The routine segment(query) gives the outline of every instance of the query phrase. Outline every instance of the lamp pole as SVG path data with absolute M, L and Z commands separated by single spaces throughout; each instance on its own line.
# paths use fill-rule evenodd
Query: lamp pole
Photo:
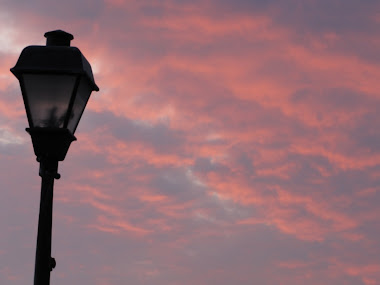
M 39 216 L 36 252 L 34 284 L 36 285 L 43 284 L 50 284 L 50 273 L 56 265 L 55 260 L 51 255 L 52 227 L 53 192 L 54 179 L 59 179 L 59 174 L 57 173 L 58 167 L 58 161 L 50 158 L 40 158 L 40 169 L 39 174 L 41 177 L 41 192 Z
M 54 179 L 59 179 L 58 168 L 58 162 L 64 160 L 71 143 L 76 140 L 74 134 L 92 91 L 100 91 L 95 83 L 91 67 L 89 63 L 78 48 L 69 46 L 73 36 L 61 30 L 57 30 L 45 33 L 46 40 L 46 46 L 28 46 L 22 52 L 15 66 L 10 70 L 19 80 L 29 125 L 26 131 L 30 134 L 35 154 L 40 165 L 39 175 L 41 176 L 41 193 L 36 252 L 35 266 L 34 285 L 50 285 L 50 273 L 56 264 L 55 259 L 51 257 L 53 195 Z

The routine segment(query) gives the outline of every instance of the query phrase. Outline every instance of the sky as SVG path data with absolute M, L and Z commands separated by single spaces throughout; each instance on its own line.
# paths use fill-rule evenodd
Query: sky
M 45 44 L 44 32 L 61 29 L 74 35 L 72 45 L 79 48 L 91 64 L 99 91 L 92 94 L 66 159 L 58 165 L 62 178 L 55 182 L 52 255 L 58 263 L 51 275 L 51 284 L 136 285 L 252 285 L 337 285 L 380 285 L 380 115 L 380 2 L 375 0 L 290 0 L 286 1 L 262 0 L 164 0 L 160 1 L 108 0 L 71 0 L 59 1 L 0 0 L 0 283 L 14 285 L 31 284 L 33 279 L 40 190 L 40 178 L 29 135 L 25 131 L 27 122 L 18 81 L 10 72 L 24 46 Z

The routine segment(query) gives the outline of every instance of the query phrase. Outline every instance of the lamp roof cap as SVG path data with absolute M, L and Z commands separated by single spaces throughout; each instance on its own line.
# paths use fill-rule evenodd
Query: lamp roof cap
M 73 35 L 62 30 L 56 30 L 48 32 L 47 32 L 43 35 L 47 38 L 46 45 L 49 46 L 70 46 L 70 42 L 74 39 L 74 36 Z

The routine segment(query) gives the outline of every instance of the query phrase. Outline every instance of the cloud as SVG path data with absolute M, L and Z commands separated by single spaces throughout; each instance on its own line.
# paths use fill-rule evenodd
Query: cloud
M 76 134 L 78 141 L 73 143 L 65 161 L 59 164 L 62 179 L 56 182 L 53 247 L 61 270 L 53 273 L 58 284 L 68 283 L 124 284 L 126 280 L 132 284 L 251 284 L 253 279 L 257 284 L 374 284 L 378 278 L 378 225 L 379 179 L 378 130 L 379 85 L 378 42 L 374 36 L 377 26 L 375 11 L 378 5 L 375 1 L 360 3 L 353 1 L 294 1 L 284 4 L 273 1 L 210 1 L 206 2 L 168 1 L 157 3 L 146 1 L 80 1 L 75 5 L 38 2 L 33 3 L 5 1 L 6 12 L 2 13 L 0 60 L 0 145 L 1 187 L 5 189 L 2 207 L 4 233 L 3 260 L 8 260 L 17 248 L 17 257 L 10 258 L 12 266 L 18 259 L 23 272 L 32 272 L 34 240 L 14 238 L 35 235 L 30 217 L 37 217 L 39 183 L 36 164 L 28 136 L 23 130 L 27 126 L 17 80 L 9 72 L 23 46 L 44 43 L 43 33 L 50 29 L 61 28 L 75 34 L 73 45 L 79 47 L 94 67 L 95 79 L 101 91 L 92 95 Z M 15 275 L 8 265 L 0 265 L 5 283 L 20 284 L 27 280 L 24 274 Z M 15 228 L 9 221 L 18 221 Z M 16 213 L 14 203 L 21 211 Z

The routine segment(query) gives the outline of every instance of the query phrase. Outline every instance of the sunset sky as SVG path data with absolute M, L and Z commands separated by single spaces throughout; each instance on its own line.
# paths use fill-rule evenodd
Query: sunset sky
M 23 48 L 29 45 L 45 45 L 44 32 L 61 29 L 74 35 L 72 45 L 78 47 L 92 65 L 96 82 L 101 90 L 92 94 L 76 133 L 77 141 L 73 143 L 65 160 L 58 165 L 62 178 L 55 183 L 52 255 L 58 263 L 51 276 L 51 285 L 319 285 L 380 285 L 380 1 L 372 0 L 228 0 L 164 0 L 160 1 L 130 0 L 0 0 L 0 284 L 21 285 L 32 284 L 33 280 L 40 192 L 40 179 L 30 137 L 25 131 L 27 121 L 18 82 L 9 70 L 14 66 Z

